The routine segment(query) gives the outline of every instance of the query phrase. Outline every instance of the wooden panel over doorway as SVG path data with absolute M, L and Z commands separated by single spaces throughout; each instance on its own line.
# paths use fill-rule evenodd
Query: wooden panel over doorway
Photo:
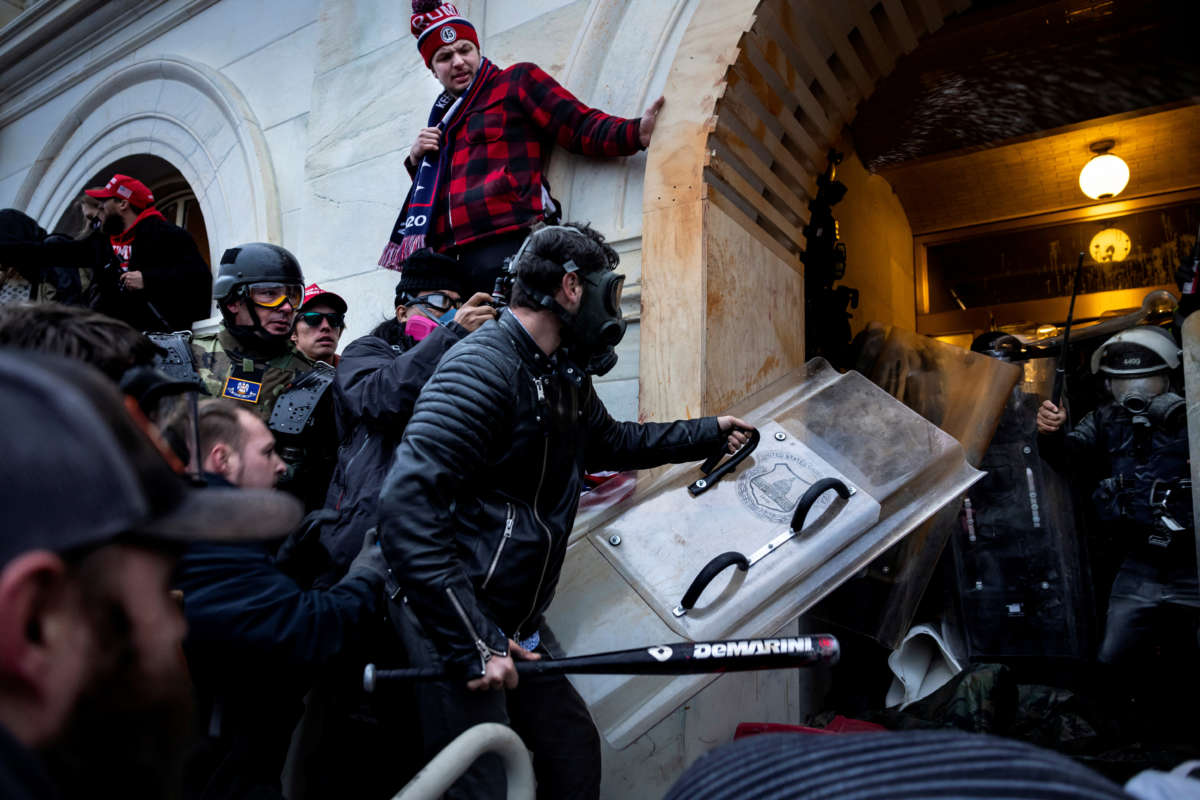
M 644 197 L 641 417 L 652 420 L 716 413 L 803 362 L 803 302 L 801 254 L 807 244 L 803 232 L 817 176 L 825 169 L 827 150 L 837 142 L 865 95 L 921 37 L 942 26 L 945 17 L 969 6 L 969 0 L 761 0 L 700 0 L 674 60 L 665 91 L 668 100 L 649 150 Z

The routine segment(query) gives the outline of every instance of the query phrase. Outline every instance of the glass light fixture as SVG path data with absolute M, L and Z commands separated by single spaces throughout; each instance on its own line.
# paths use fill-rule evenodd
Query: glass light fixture
M 1079 185 L 1084 194 L 1093 199 L 1107 199 L 1115 196 L 1121 192 L 1127 184 L 1130 176 L 1128 165 L 1120 158 L 1108 152 L 1116 143 L 1110 139 L 1096 142 L 1090 146 L 1091 151 L 1097 154 L 1082 169 L 1079 178 Z
M 1132 245 L 1130 237 L 1119 228 L 1109 227 L 1098 232 L 1091 240 L 1089 247 L 1089 251 L 1094 261 L 1098 263 L 1123 261 L 1130 253 Z
M 1042 324 L 1036 330 L 1036 336 L 1038 340 L 1054 336 L 1058 331 L 1058 327 L 1052 324 Z

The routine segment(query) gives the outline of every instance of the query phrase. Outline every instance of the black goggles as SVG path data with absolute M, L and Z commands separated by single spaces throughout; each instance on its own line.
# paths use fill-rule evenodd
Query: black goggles
M 341 329 L 345 327 L 345 317 L 343 313 L 339 312 L 328 312 L 306 311 L 297 314 L 297 322 L 302 321 L 312 328 L 318 328 L 321 324 L 322 320 L 326 320 L 332 328 Z
M 440 313 L 444 313 L 454 308 L 459 308 L 462 304 L 461 300 L 452 298 L 450 295 L 442 293 L 433 293 L 409 299 L 405 306 L 422 305 Z

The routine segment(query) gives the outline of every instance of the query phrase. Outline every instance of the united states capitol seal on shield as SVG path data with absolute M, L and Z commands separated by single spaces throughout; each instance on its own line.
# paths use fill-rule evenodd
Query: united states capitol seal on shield
M 737 481 L 737 490 L 740 501 L 752 513 L 759 518 L 774 522 L 789 522 L 801 495 L 821 477 L 802 459 L 793 454 L 780 450 L 757 451 L 754 456 L 755 465 L 739 475 Z

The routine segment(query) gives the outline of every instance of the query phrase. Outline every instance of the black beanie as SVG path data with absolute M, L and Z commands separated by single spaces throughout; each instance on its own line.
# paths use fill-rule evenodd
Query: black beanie
M 39 242 L 45 238 L 47 234 L 31 217 L 15 209 L 1 209 L 0 214 L 0 242 L 11 243 Z
M 456 260 L 435 252 L 428 247 L 414 252 L 401 266 L 401 277 L 396 287 L 395 305 L 402 305 L 402 295 L 416 296 L 419 292 L 444 290 L 457 292 L 464 301 L 465 282 L 462 265 Z

